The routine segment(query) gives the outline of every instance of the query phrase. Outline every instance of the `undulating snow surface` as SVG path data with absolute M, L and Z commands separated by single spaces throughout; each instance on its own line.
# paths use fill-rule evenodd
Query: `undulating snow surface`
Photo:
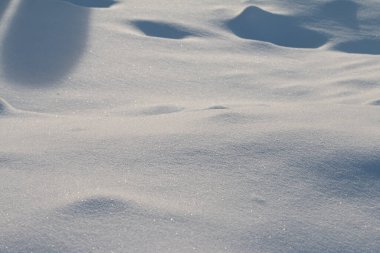
M 0 253 L 150 252 L 315 253 L 378 253 L 380 248 L 380 6 L 377 0 L 352 1 L 348 0 L 252 0 L 248 1 L 226 0 L 185 1 L 173 0 L 0 0 Z

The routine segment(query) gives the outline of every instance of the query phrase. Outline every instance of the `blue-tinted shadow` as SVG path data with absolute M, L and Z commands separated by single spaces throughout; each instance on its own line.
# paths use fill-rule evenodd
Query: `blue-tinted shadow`
M 0 21 L 2 17 L 10 1 L 11 0 L 1 0 L 0 3 Z
M 142 20 L 134 20 L 136 21 L 132 21 L 132 24 L 143 33 L 148 36 L 155 37 L 157 37 L 169 39 L 182 39 L 186 37 L 194 35 L 194 34 L 187 29 L 181 26 L 174 24 L 154 21 Z
M 319 11 L 319 18 L 333 21 L 339 24 L 353 29 L 359 29 L 358 11 L 360 6 L 356 2 L 349 0 L 335 0 L 322 5 Z
M 378 156 L 373 157 L 364 155 L 353 154 L 347 153 L 349 154 L 337 154 L 335 159 L 329 160 L 319 164 L 313 167 L 313 171 L 323 177 L 323 180 L 318 180 L 321 184 L 322 190 L 330 194 L 338 195 L 342 197 L 354 197 L 365 196 L 370 197 L 378 194 L 380 187 L 380 157 Z
M 110 0 L 62 0 L 72 4 L 84 7 L 103 8 L 107 8 L 111 6 L 117 2 L 118 1 Z
M 254 6 L 248 7 L 236 17 L 226 22 L 226 26 L 237 36 L 241 38 L 269 42 L 281 46 L 295 48 L 316 48 L 320 47 L 326 43 L 328 39 L 324 34 L 304 27 L 300 24 L 301 22 L 295 17 L 280 15 L 271 13 Z
M 3 43 L 2 62 L 3 72 L 5 76 L 10 82 L 30 87 L 45 87 L 53 85 L 65 77 L 75 68 L 85 49 L 88 33 L 90 11 L 86 9 L 73 6 L 61 1 L 43 0 L 23 0 L 20 4 L 18 9 L 9 27 Z
M 344 42 L 336 45 L 334 47 L 335 50 L 348 53 L 359 54 L 380 55 L 380 40 L 374 39 L 360 39 L 362 40 L 357 40 Z

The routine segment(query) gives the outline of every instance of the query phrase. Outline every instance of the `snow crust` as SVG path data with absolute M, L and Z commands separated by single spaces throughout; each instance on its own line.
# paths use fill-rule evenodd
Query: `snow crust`
M 146 0 L 0 0 L 0 253 L 93 252 L 165 252 L 302 253 L 378 253 L 380 246 L 380 41 L 380 7 L 377 1 L 326 0 L 253 0 L 245 1 L 223 0 L 192 1 Z

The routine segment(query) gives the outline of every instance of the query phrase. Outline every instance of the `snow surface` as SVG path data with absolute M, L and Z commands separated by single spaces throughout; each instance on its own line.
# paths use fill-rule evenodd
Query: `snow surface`
M 376 0 L 351 1 L 347 0 L 253 0 L 247 1 L 225 0 L 184 1 L 174 0 L 0 0 L 0 253 L 31 252 L 164 252 L 355 253 L 378 253 L 380 248 L 380 79 L 380 6 Z

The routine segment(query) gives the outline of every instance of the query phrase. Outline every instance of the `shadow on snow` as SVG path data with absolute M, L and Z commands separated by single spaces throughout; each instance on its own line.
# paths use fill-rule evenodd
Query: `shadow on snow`
M 68 5 L 63 2 L 58 2 L 46 0 L 22 1 L 9 27 L 3 43 L 2 61 L 3 71 L 5 76 L 10 82 L 32 87 L 46 87 L 51 85 L 65 77 L 77 64 L 85 48 L 87 39 L 90 13 L 89 10 Z

